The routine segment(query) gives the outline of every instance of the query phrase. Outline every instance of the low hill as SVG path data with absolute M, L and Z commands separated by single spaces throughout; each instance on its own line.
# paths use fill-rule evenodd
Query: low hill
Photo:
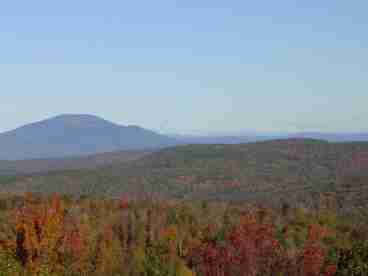
M 27 160 L 5 161 L 0 161 L 0 176 L 8 176 L 38 174 L 55 171 L 85 169 L 95 169 L 123 163 L 139 159 L 152 152 L 148 151 L 117 151 L 119 152 L 104 153 L 93 155 L 79 157 L 75 157 L 51 159 L 35 159 Z
M 137 126 L 121 126 L 92 115 L 61 115 L 56 117 L 38 122 L 26 125 L 17 129 L 0 134 L 0 160 L 14 160 L 55 158 L 90 155 L 100 153 L 127 150 L 136 150 L 160 148 L 176 144 L 175 139 L 164 136 Z
M 245 200 L 271 204 L 285 202 L 304 205 L 325 204 L 332 204 L 342 208 L 365 206 L 368 202 L 368 143 L 330 143 L 325 141 L 308 139 L 288 139 L 235 145 L 190 145 L 173 147 L 149 154 L 135 161 L 112 165 L 108 168 L 88 170 L 75 170 L 12 178 L 3 178 L 0 191 L 21 193 L 27 191 L 46 193 L 58 192 L 76 195 L 104 195 L 118 198 L 122 193 L 139 194 L 154 194 L 167 197 L 202 199 Z

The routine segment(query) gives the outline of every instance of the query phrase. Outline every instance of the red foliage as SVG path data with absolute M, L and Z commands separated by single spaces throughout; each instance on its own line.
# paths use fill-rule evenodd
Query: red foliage
M 351 162 L 351 166 L 353 169 L 357 169 L 368 168 L 368 152 L 361 152 L 357 153 L 354 153 Z
M 302 257 L 302 270 L 304 276 L 318 276 L 323 275 L 322 270 L 323 272 L 323 267 L 325 263 L 326 255 L 326 251 L 321 245 L 320 241 L 328 235 L 328 230 L 324 227 L 317 224 L 312 224 L 309 228 L 308 236 L 308 240 L 305 245 L 303 250 Z M 324 275 L 330 276 L 335 275 L 336 269 L 334 270 L 333 266 L 328 266 L 325 271 Z
M 303 264 L 302 262 L 303 270 L 303 275 L 308 276 L 319 276 L 323 266 L 325 257 L 325 253 L 324 249 L 320 246 L 315 244 L 309 244 L 304 248 L 303 253 Z
M 238 180 L 226 180 L 228 181 L 224 181 L 224 186 L 228 188 L 237 188 L 241 187 L 241 182 Z
M 69 248 L 73 256 L 76 257 L 80 256 L 85 249 L 85 246 L 83 237 L 79 230 L 73 230 L 66 234 L 64 238 L 64 242 L 66 247 Z
M 249 216 L 243 218 L 240 224 L 233 229 L 223 242 L 208 241 L 191 253 L 190 258 L 193 266 L 205 276 L 219 275 L 224 276 L 236 275 L 253 276 L 263 273 L 265 274 L 270 272 L 276 263 L 278 254 L 280 248 L 279 244 L 274 235 L 274 229 L 272 225 L 258 223 L 254 217 Z M 195 264 L 193 260 L 200 260 Z
M 194 180 L 195 182 L 195 176 L 178 176 L 176 180 L 180 183 L 183 184 L 189 184 L 193 182 Z
M 337 266 L 335 265 L 328 265 L 325 269 L 325 271 L 324 276 L 332 276 L 336 275 L 337 271 Z
M 129 196 L 125 195 L 122 195 L 119 201 L 119 208 L 122 209 L 128 209 L 130 205 L 130 200 Z

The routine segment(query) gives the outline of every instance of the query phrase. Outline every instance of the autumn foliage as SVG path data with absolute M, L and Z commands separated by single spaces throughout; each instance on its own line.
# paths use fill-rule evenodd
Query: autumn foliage
M 0 275 L 100 275 L 175 276 L 261 276 L 286 275 L 307 276 L 359 275 L 366 274 L 349 274 L 349 268 L 359 266 L 361 271 L 365 271 L 361 264 L 368 261 L 364 249 L 364 235 L 358 237 L 358 230 L 354 231 L 353 223 L 341 218 L 341 222 L 332 214 L 293 209 L 293 215 L 286 215 L 278 211 L 240 203 L 165 201 L 150 198 L 134 199 L 125 196 L 118 200 L 83 198 L 77 200 L 55 195 L 51 198 L 27 194 L 16 206 L 11 206 L 1 213 L 2 225 L 0 229 Z

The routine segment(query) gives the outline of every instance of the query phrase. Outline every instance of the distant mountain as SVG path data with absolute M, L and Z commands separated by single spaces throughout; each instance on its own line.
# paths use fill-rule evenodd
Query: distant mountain
M 38 122 L 26 125 L 11 131 L 0 134 L 0 160 L 13 160 L 53 158 L 89 155 L 99 153 L 126 150 L 131 150 L 152 149 L 164 147 L 176 144 L 175 139 L 142 128 L 138 126 L 122 126 L 91 115 L 62 115 Z

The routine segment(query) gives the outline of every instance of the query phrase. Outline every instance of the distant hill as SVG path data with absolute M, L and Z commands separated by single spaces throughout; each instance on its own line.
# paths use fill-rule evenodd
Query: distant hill
M 368 206 L 368 142 L 330 143 L 326 141 L 309 139 L 287 139 L 261 142 L 231 145 L 187 145 L 168 148 L 146 155 L 135 161 L 112 165 L 107 168 L 87 170 L 73 170 L 22 177 L 4 178 L 0 187 L 1 192 L 22 192 L 29 191 L 45 193 L 59 192 L 76 195 L 102 195 L 116 197 L 123 193 L 138 194 L 146 193 L 169 197 L 193 199 L 245 200 L 268 204 L 278 204 L 282 202 L 288 202 L 294 205 L 304 205 L 313 206 L 322 202 L 335 205 L 343 209 Z
M 353 142 L 364 141 L 368 141 L 368 133 L 363 133 L 365 132 L 359 133 L 332 133 L 312 132 L 303 132 L 301 133 L 291 134 L 287 136 L 287 138 L 291 138 L 295 137 L 300 138 L 304 138 L 317 139 L 326 140 L 332 142 Z
M 208 136 L 184 135 L 171 135 L 182 144 L 236 144 L 254 142 L 265 141 L 269 141 L 279 139 L 293 139 L 291 138 L 310 139 L 323 140 L 331 142 L 349 142 L 368 141 L 368 133 L 335 133 L 313 132 L 302 132 L 300 133 L 268 133 L 266 134 L 258 133 L 239 135 L 223 135 L 218 136 L 214 135 Z
M 226 136 L 206 136 L 184 135 L 173 135 L 174 138 L 181 144 L 237 144 L 253 142 L 269 140 L 273 140 L 275 137 L 270 136 L 252 135 L 244 136 L 236 136 L 232 135 Z
M 136 150 L 160 148 L 176 144 L 175 139 L 164 136 L 137 126 L 121 126 L 92 115 L 61 115 L 56 117 L 38 122 L 26 125 L 11 131 L 0 134 L 0 160 L 40 159 L 61 157 L 80 156 L 89 155 L 99 153 L 126 150 Z

